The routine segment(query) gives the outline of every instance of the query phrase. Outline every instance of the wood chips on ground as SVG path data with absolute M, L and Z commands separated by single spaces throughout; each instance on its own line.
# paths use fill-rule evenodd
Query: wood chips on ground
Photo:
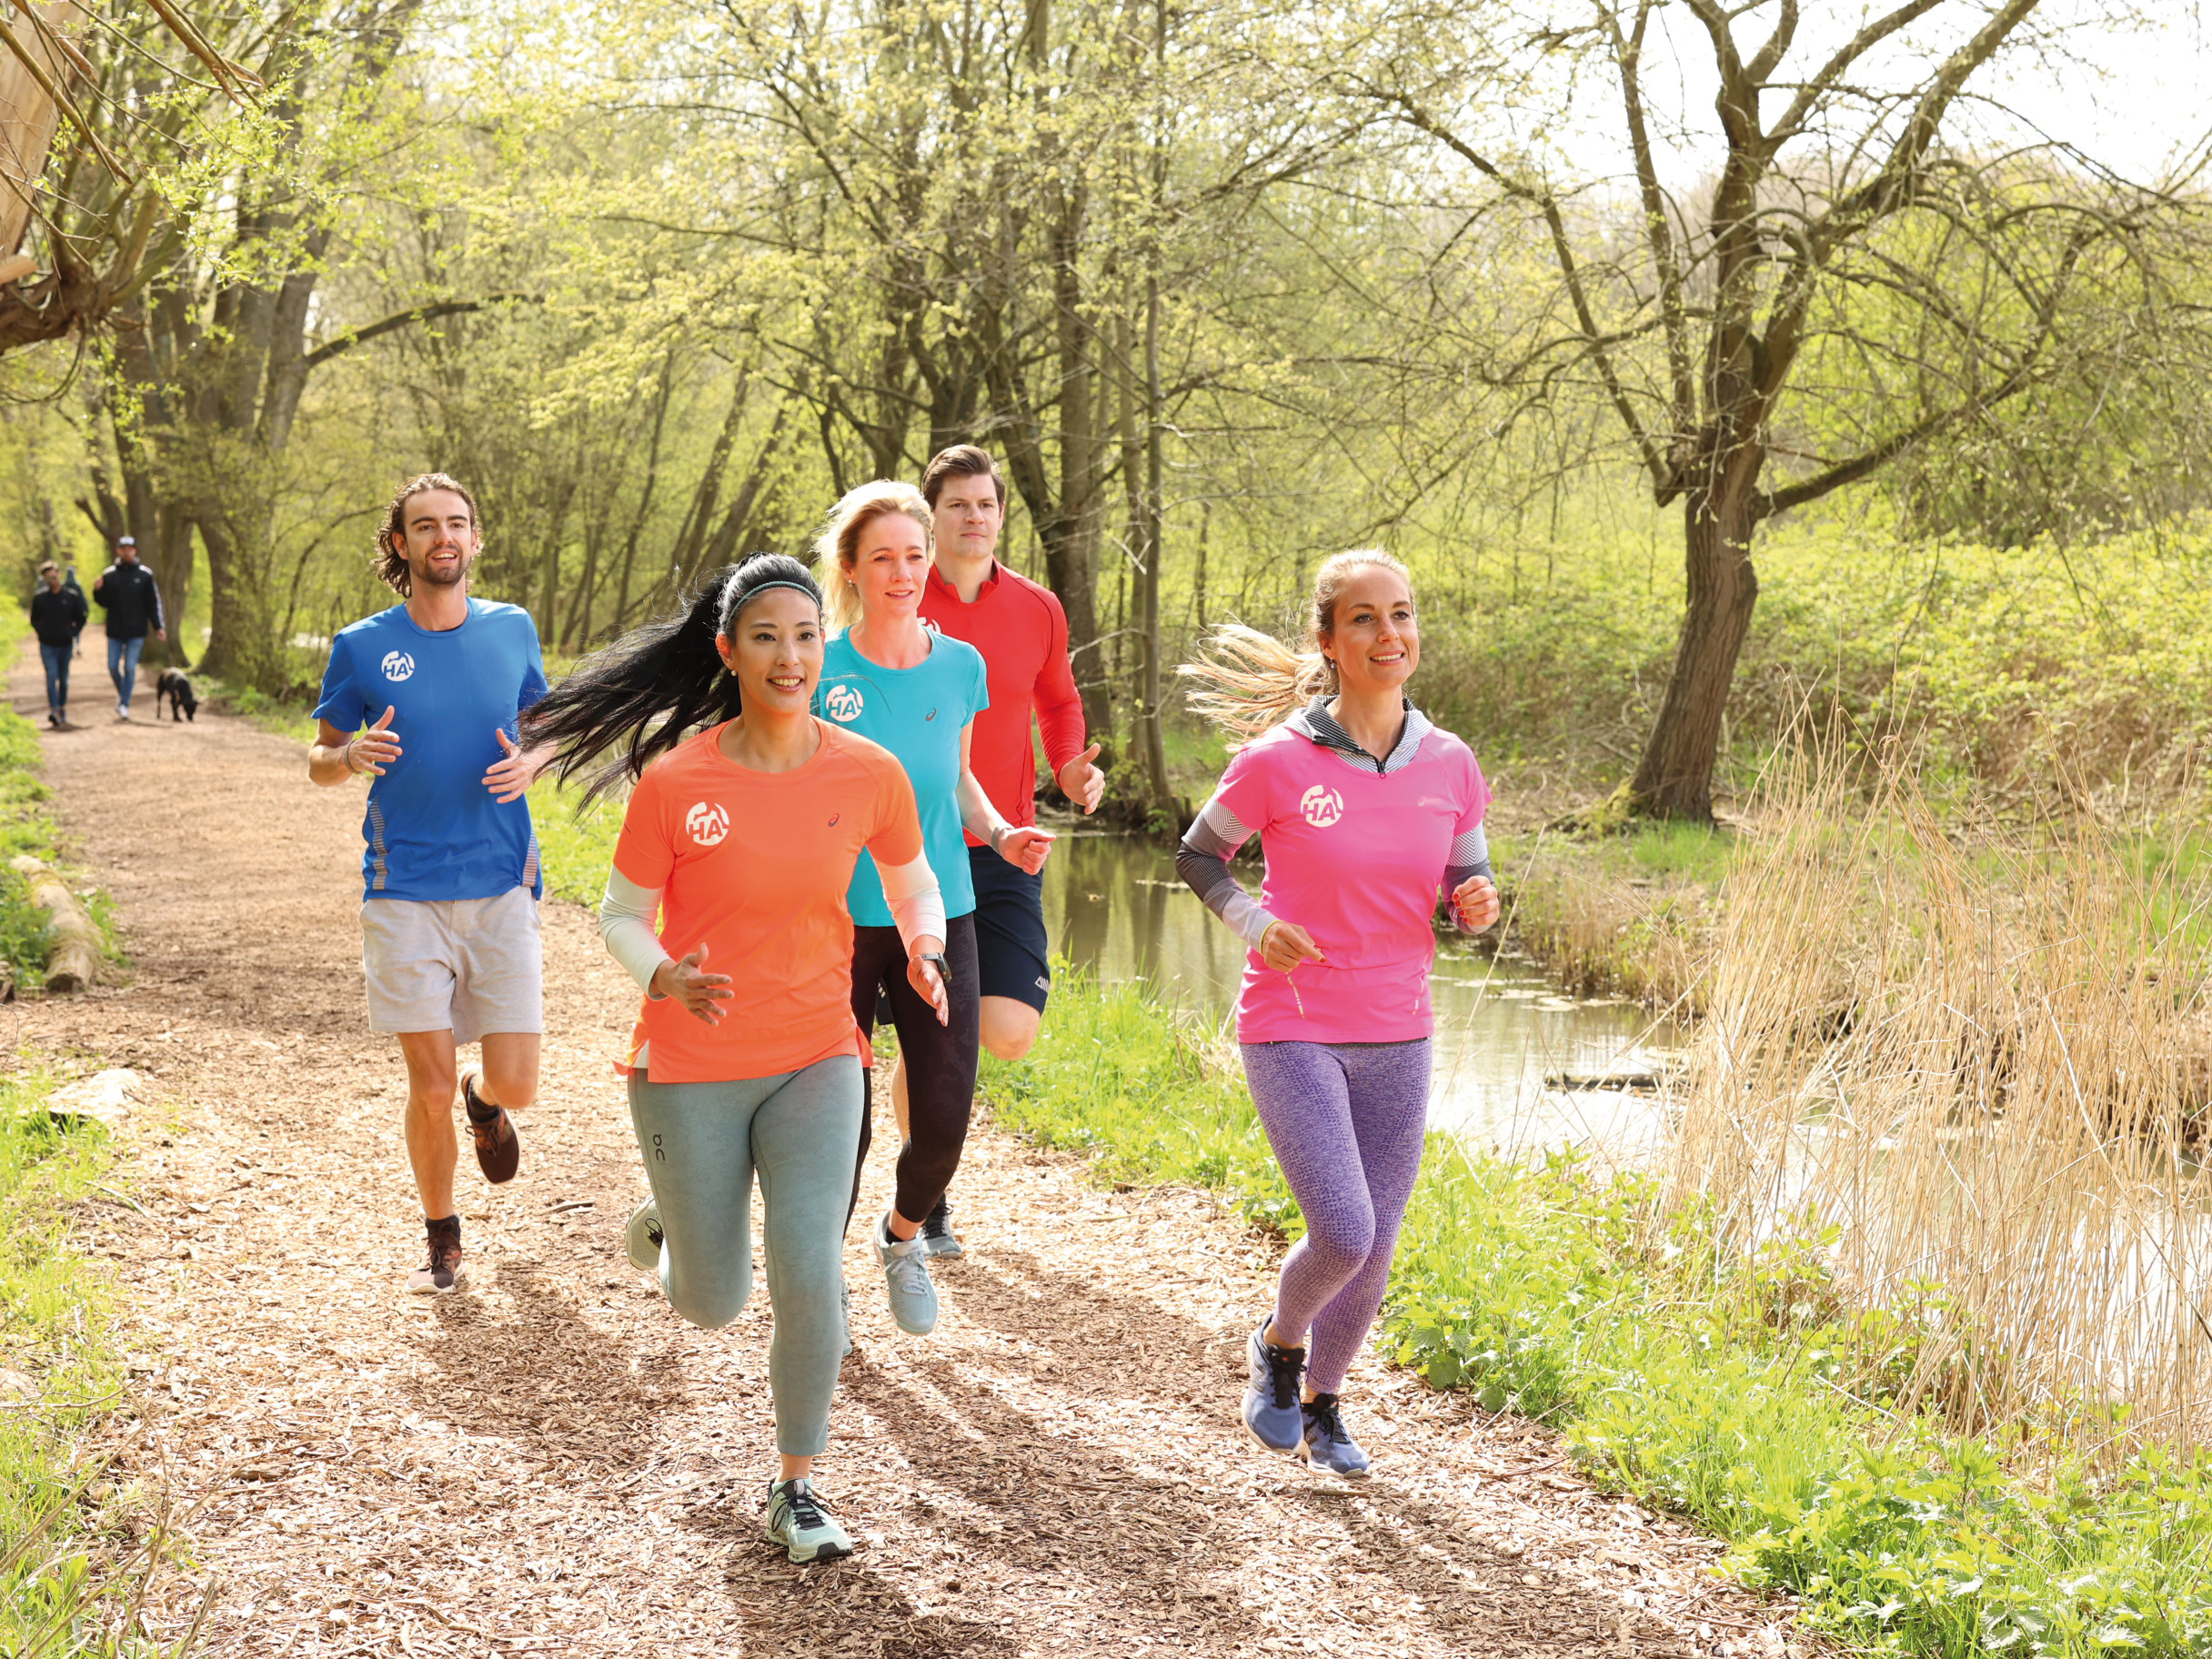
M 912 1659 L 975 1655 L 1780 1654 L 1793 1642 L 1784 1614 L 1714 1577 L 1718 1545 L 1575 1479 L 1548 1435 L 1366 1361 L 1345 1398 L 1378 1474 L 1358 1487 L 1312 1476 L 1248 1442 L 1237 1416 L 1243 1336 L 1266 1308 L 1276 1251 L 1196 1191 L 1096 1190 L 1081 1164 L 979 1122 L 955 1193 L 968 1258 L 936 1266 L 945 1312 L 931 1339 L 898 1334 L 858 1227 L 849 1260 L 856 1332 L 819 1479 L 862 1547 L 834 1566 L 794 1567 L 759 1535 L 760 1498 L 772 1465 L 766 1294 L 723 1332 L 687 1326 L 626 1262 L 620 1229 L 645 1187 L 611 1061 L 636 1000 L 581 907 L 546 904 L 547 1056 L 540 1103 L 521 1117 L 522 1174 L 495 1192 L 462 1158 L 467 1293 L 427 1299 L 401 1292 L 423 1240 L 398 1130 L 406 1078 L 393 1042 L 367 1032 L 358 959 L 360 788 L 312 788 L 297 745 L 204 709 L 196 724 L 101 724 L 46 737 L 58 816 L 114 899 L 134 968 L 126 986 L 0 1009 L 10 1051 L 80 1072 L 126 1065 L 147 1075 L 126 1126 L 128 1206 L 88 1208 L 83 1224 L 121 1281 L 134 1372 L 126 1413 L 101 1433 L 134 1475 L 189 1513 L 190 1557 L 159 1585 L 147 1625 L 172 1637 L 188 1626 L 210 1574 L 220 1582 L 206 1651 L 215 1655 L 779 1654 Z M 889 1154 L 872 1159 L 867 1203 L 887 1201 Z M 15 706 L 36 718 L 41 688 L 18 669 Z

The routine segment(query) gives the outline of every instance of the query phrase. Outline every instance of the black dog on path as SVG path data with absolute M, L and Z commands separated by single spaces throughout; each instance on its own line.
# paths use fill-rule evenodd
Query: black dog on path
M 173 669 L 165 669 L 156 681 L 156 712 L 161 699 L 167 699 L 173 722 L 181 719 L 196 720 L 198 700 L 189 679 L 182 672 Z

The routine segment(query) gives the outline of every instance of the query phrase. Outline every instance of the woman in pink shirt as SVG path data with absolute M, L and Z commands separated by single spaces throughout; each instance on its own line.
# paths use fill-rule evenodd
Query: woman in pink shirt
M 1433 918 L 1442 896 L 1463 932 L 1493 925 L 1499 911 L 1482 824 L 1490 793 L 1469 747 L 1430 723 L 1403 693 L 1420 659 L 1411 580 L 1400 562 L 1375 550 L 1334 556 L 1317 572 L 1306 650 L 1235 625 L 1217 631 L 1214 656 L 1181 670 L 1202 683 L 1191 702 L 1241 742 L 1215 793 L 1182 840 L 1177 870 L 1211 909 L 1251 946 L 1237 1010 L 1238 1037 L 1252 1097 L 1308 1228 L 1285 1261 L 1273 1316 L 1251 1337 L 1244 1423 L 1259 1443 L 1342 1476 L 1365 1475 L 1370 1460 L 1344 1429 L 1337 1404 L 1344 1376 L 1376 1316 L 1423 1143 L 1431 1073 Z M 1232 877 L 1228 861 L 1254 832 L 1262 838 L 1265 876 L 1256 902 Z

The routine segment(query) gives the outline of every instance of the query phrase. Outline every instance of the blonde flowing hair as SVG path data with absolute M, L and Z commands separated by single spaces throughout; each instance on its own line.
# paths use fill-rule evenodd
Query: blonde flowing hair
M 922 528 L 925 548 L 933 547 L 933 517 L 920 491 L 903 482 L 879 479 L 853 488 L 834 506 L 829 522 L 814 542 L 813 554 L 819 574 L 826 616 L 832 633 L 848 632 L 860 618 L 860 606 L 852 575 L 860 539 L 870 523 L 889 514 L 904 513 Z
M 1316 697 L 1333 696 L 1339 689 L 1337 668 L 1320 649 L 1333 633 L 1337 603 L 1345 582 L 1357 571 L 1376 567 L 1395 572 L 1413 584 L 1403 563 L 1380 549 L 1365 548 L 1339 553 L 1323 561 L 1315 575 L 1303 649 L 1297 649 L 1272 636 L 1236 622 L 1218 625 L 1196 661 L 1179 666 L 1178 674 L 1199 683 L 1188 695 L 1188 705 L 1233 739 L 1249 740 L 1261 735 Z

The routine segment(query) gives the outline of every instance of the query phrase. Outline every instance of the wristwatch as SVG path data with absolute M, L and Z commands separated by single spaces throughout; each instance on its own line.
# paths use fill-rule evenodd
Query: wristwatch
M 934 966 L 941 980 L 949 987 L 950 981 L 950 974 L 949 964 L 945 956 L 938 952 L 926 952 L 920 955 L 917 960 Z

